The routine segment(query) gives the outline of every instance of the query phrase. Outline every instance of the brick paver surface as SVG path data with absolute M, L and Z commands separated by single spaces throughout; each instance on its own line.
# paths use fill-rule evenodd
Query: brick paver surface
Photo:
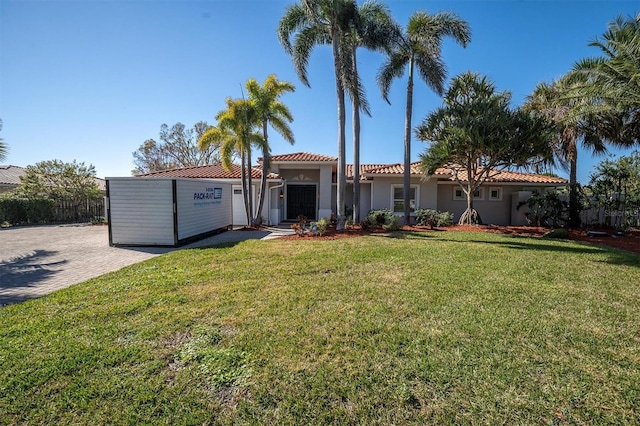
M 0 307 L 6 305 L 45 295 L 52 292 L 150 258 L 175 249 L 150 247 L 141 248 L 125 247 L 109 247 L 108 242 L 108 226 L 39 226 L 0 229 Z M 252 238 L 267 238 L 273 233 L 268 231 L 228 231 L 184 247 L 185 248 L 237 241 Z

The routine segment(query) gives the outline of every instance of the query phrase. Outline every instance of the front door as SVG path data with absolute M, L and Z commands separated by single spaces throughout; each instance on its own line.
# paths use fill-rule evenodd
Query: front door
M 304 215 L 309 220 L 316 220 L 316 185 L 287 185 L 287 199 L 286 203 L 288 220 L 297 220 L 299 215 Z

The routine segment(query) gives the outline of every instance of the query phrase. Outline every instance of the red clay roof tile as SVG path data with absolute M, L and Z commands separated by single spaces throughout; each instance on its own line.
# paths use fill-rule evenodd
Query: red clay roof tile
M 226 170 L 222 165 L 218 164 L 219 165 L 209 165 L 172 169 L 137 175 L 140 177 L 172 177 L 195 178 L 206 178 L 229 179 L 240 179 L 241 175 L 241 166 L 236 164 L 232 164 L 231 170 Z M 260 179 L 261 175 L 261 170 L 255 167 L 251 169 L 252 171 L 252 178 Z M 279 179 L 279 175 L 270 172 L 267 176 L 268 179 Z
M 298 152 L 298 153 L 275 155 L 271 156 L 270 158 L 272 162 L 336 162 L 338 158 L 324 155 L 304 152 Z
M 140 175 L 147 177 L 175 177 L 200 178 L 240 179 L 240 166 L 234 163 L 230 171 L 224 169 L 222 165 L 210 165 L 167 170 Z M 566 184 L 567 180 L 562 178 L 543 175 L 502 170 L 486 181 L 491 182 L 511 182 L 557 184 Z M 377 175 L 398 176 L 404 173 L 403 164 L 398 163 L 394 164 L 360 164 L 360 179 L 366 179 Z M 323 155 L 303 152 L 270 156 L 272 162 L 335 162 L 338 158 Z M 447 177 L 449 180 L 453 180 L 451 168 L 442 167 L 437 169 L 434 175 L 440 177 Z M 411 175 L 422 175 L 419 162 L 412 162 L 411 167 Z M 346 175 L 348 179 L 354 179 L 354 169 L 353 164 L 346 164 Z M 252 167 L 252 178 L 260 179 L 261 174 L 260 167 Z M 268 173 L 268 179 L 279 179 L 280 175 L 273 173 Z

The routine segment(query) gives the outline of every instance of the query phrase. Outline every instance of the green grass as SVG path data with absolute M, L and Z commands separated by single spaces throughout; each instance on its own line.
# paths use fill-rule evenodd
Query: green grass
M 570 242 L 476 233 L 434 232 L 397 234 L 328 241 L 291 240 L 253 241 L 223 247 L 177 251 L 121 270 L 39 299 L 0 309 L 0 424 L 547 424 L 640 424 L 640 255 Z

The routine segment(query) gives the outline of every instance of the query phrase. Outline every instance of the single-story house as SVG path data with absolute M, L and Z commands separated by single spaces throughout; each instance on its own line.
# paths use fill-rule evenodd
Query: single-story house
M 264 203 L 262 214 L 265 223 L 276 224 L 285 221 L 294 221 L 301 214 L 312 220 L 330 217 L 336 206 L 337 157 L 303 152 L 271 156 L 267 187 L 268 195 Z M 504 225 L 527 225 L 523 209 L 516 206 L 536 192 L 567 185 L 567 179 L 543 175 L 502 170 L 492 177 L 476 192 L 474 206 L 480 214 L 484 223 Z M 403 214 L 403 164 L 363 164 L 356 175 L 352 164 L 347 166 L 346 206 L 352 206 L 354 177 L 360 180 L 360 217 L 365 217 L 371 209 L 390 209 L 399 215 Z M 411 164 L 411 209 L 432 209 L 452 212 L 456 221 L 466 208 L 466 198 L 460 187 L 453 178 L 451 170 L 440 168 L 427 180 L 416 162 Z M 246 224 L 240 176 L 241 167 L 235 164 L 229 172 L 220 165 L 206 165 L 161 171 L 140 175 L 146 177 L 172 177 L 228 180 L 232 185 L 233 224 L 238 225 Z M 254 188 L 253 192 L 256 201 L 260 185 L 261 164 L 251 168 Z
M 24 175 L 25 169 L 21 167 L 17 166 L 9 165 L 0 165 L 0 193 L 8 192 L 14 189 L 20 182 L 20 176 Z
M 25 175 L 26 171 L 26 168 L 10 165 L 0 165 L 0 193 L 11 191 L 21 183 L 20 177 Z M 106 181 L 103 179 L 95 177 L 94 179 L 103 195 L 106 193 Z

